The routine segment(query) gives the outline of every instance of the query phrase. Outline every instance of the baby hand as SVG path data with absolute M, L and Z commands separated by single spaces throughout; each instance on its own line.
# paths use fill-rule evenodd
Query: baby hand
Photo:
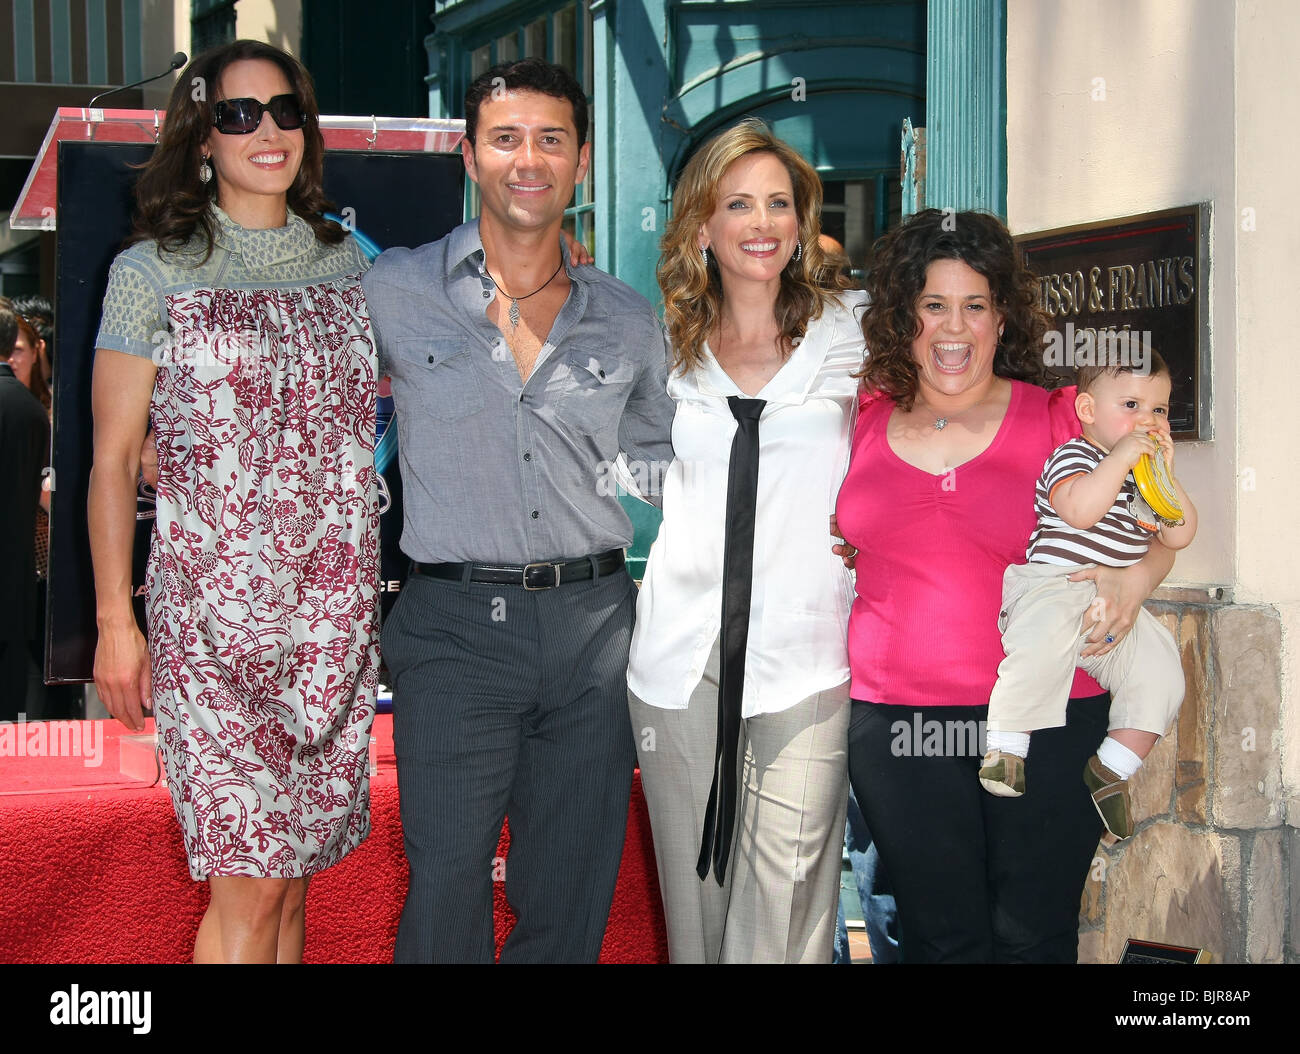
M 1174 474 L 1174 444 L 1168 430 L 1158 429 L 1151 434 L 1161 451 L 1167 468 L 1171 476 Z
M 1124 436 L 1114 444 L 1108 456 L 1115 458 L 1129 470 L 1135 466 L 1143 454 L 1153 454 L 1159 449 L 1156 442 L 1146 432 L 1134 431 Z

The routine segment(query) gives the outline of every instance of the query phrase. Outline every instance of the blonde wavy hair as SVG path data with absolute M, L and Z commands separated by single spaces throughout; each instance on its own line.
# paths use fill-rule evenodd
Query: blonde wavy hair
M 704 261 L 697 244 L 698 232 L 717 207 L 719 185 L 730 165 L 752 153 L 770 153 L 784 165 L 790 175 L 802 249 L 802 259 L 791 259 L 783 270 L 773 314 L 780 328 L 784 356 L 788 357 L 810 321 L 819 317 L 828 301 L 848 284 L 819 245 L 820 223 L 823 189 L 816 171 L 797 151 L 774 135 L 764 122 L 756 118 L 747 118 L 713 138 L 691 157 L 679 179 L 673 197 L 673 214 L 663 236 L 657 275 L 664 302 L 665 321 L 673 346 L 673 369 L 686 371 L 703 365 L 703 348 L 709 334 L 720 324 L 723 292 L 716 260 Z

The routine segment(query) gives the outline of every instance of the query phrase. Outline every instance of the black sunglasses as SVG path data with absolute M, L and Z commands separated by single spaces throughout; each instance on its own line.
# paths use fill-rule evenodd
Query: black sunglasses
M 302 128 L 307 118 L 294 94 L 282 94 L 272 98 L 265 104 L 254 98 L 227 99 L 216 102 L 213 106 L 213 124 L 217 131 L 223 134 L 243 135 L 255 132 L 260 125 L 264 113 L 269 112 L 279 128 L 286 131 Z

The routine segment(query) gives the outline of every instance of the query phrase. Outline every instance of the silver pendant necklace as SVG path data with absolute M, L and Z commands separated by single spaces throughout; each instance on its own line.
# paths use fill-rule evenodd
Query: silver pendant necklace
M 950 422 L 950 416 L 944 416 L 934 418 L 933 428 L 937 431 L 942 431 Z M 959 417 L 968 413 L 984 403 L 988 397 L 987 395 L 971 406 L 965 408 L 957 413 L 954 417 Z M 928 412 L 933 413 L 933 411 L 926 403 L 926 408 Z
M 564 265 L 564 260 L 562 255 L 560 263 L 555 272 L 540 286 L 531 293 L 518 297 L 511 296 L 503 290 L 484 265 L 484 272 L 497 290 L 504 296 L 508 296 L 511 302 L 508 312 L 508 316 L 512 331 L 516 329 L 520 320 L 519 301 L 526 299 L 540 292 L 548 286 L 560 272 Z

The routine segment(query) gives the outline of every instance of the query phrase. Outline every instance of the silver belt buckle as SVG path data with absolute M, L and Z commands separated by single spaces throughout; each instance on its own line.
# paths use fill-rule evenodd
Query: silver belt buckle
M 523 572 L 523 588 L 527 591 L 539 591 L 557 587 L 560 583 L 560 573 L 563 562 L 538 562 L 525 565 Z M 553 581 L 539 585 L 530 585 L 529 572 L 536 568 L 549 568 L 553 573 Z

